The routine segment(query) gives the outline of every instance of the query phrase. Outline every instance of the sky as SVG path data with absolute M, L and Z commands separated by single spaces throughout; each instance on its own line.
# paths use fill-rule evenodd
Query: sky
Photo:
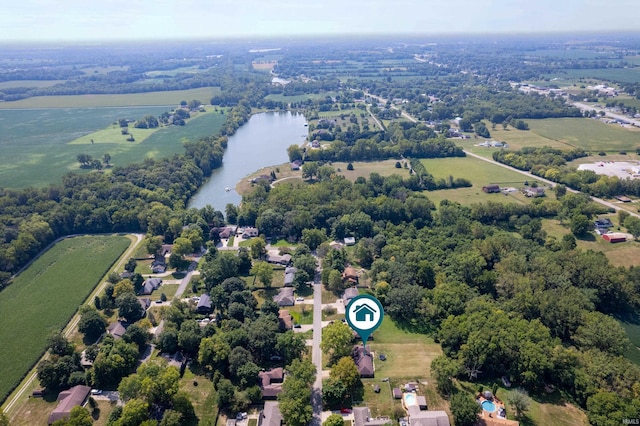
M 14 0 L 5 2 L 0 10 L 0 42 L 12 41 L 75 41 L 155 39 L 208 39 L 311 35 L 382 34 L 526 33 L 640 31 L 640 10 L 635 0 L 377 0 L 110 0 Z

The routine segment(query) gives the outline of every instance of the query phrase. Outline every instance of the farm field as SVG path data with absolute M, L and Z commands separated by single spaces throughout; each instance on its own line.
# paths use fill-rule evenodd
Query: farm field
M 359 177 L 363 177 L 367 179 L 371 173 L 377 173 L 383 176 L 389 176 L 396 174 L 404 178 L 409 178 L 409 169 L 399 168 L 395 168 L 395 163 L 398 161 L 394 159 L 387 160 L 370 162 L 352 162 L 353 170 L 347 170 L 348 162 L 333 162 L 331 165 L 338 173 L 344 176 L 349 180 L 353 182 Z
M 580 147 L 586 150 L 600 150 L 612 152 L 625 151 L 634 151 L 640 141 L 640 131 L 624 128 L 617 125 L 608 125 L 598 120 L 574 118 L 560 118 L 560 119 L 526 120 L 530 127 L 530 131 L 544 137 L 566 143 L 570 146 Z
M 3 89 L 21 87 L 50 87 L 60 83 L 64 83 L 64 80 L 12 80 L 0 82 L 0 90 Z
M 566 69 L 560 72 L 548 75 L 545 76 L 550 79 L 557 78 L 597 78 L 609 81 L 632 82 L 636 82 L 640 80 L 640 70 L 632 68 L 609 68 L 605 69 Z
M 168 107 L 146 107 L 138 108 L 47 109 L 43 110 L 22 110 L 0 111 L 0 124 L 5 129 L 0 136 L 0 144 L 3 154 L 0 158 L 0 187 L 13 188 L 21 188 L 29 186 L 42 186 L 59 181 L 62 176 L 70 171 L 80 171 L 77 159 L 78 154 L 85 153 L 100 160 L 106 152 L 111 155 L 111 165 L 123 165 L 146 158 L 158 158 L 183 152 L 182 139 L 187 138 L 192 140 L 215 133 L 222 125 L 226 116 L 218 113 L 208 113 L 190 120 L 186 126 L 170 126 L 158 130 L 142 142 L 143 133 L 151 131 L 143 129 L 130 129 L 136 138 L 136 142 L 127 142 L 118 129 L 113 129 L 114 135 L 120 140 L 116 143 L 102 143 L 101 136 L 87 137 L 89 144 L 82 144 L 82 137 L 102 127 L 109 126 L 119 118 L 140 118 L 148 114 L 159 115 L 167 111 Z M 98 143 L 90 144 L 92 138 Z M 68 143 L 77 140 L 75 144 Z
M 517 192 L 511 192 L 506 196 L 501 193 L 488 194 L 482 191 L 482 186 L 489 184 L 498 184 L 502 187 L 508 187 L 521 188 L 527 179 L 530 184 L 532 181 L 519 173 L 491 164 L 479 159 L 468 156 L 463 158 L 421 159 L 427 171 L 433 175 L 435 179 L 446 178 L 450 175 L 456 178 L 465 178 L 472 182 L 472 187 L 466 188 L 448 189 L 425 192 L 426 196 L 437 206 L 442 200 L 446 199 L 464 204 L 489 201 L 500 202 L 510 202 L 527 203 L 532 200 Z M 548 193 L 546 197 L 553 197 L 553 193 Z
M 59 242 L 41 256 L 14 280 L 12 284 L 0 293 L 0 312 L 4 313 L 0 329 L 0 401 L 4 399 L 44 352 L 48 334 L 62 329 L 111 266 L 129 245 L 130 240 L 123 236 L 87 236 L 66 239 Z
M 178 91 L 148 92 L 144 93 L 122 94 L 49 96 L 35 97 L 9 102 L 0 102 L 0 109 L 60 108 L 87 108 L 141 106 L 166 106 L 177 105 L 183 100 L 199 100 L 204 104 L 209 104 L 210 99 L 216 94 L 220 93 L 220 89 L 216 87 L 205 87 L 201 88 Z

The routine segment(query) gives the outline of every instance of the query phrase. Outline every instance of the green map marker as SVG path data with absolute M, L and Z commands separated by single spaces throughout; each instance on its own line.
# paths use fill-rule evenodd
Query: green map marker
M 366 343 L 371 333 L 381 325 L 384 317 L 383 307 L 377 298 L 364 294 L 356 296 L 352 299 L 346 308 L 346 312 L 345 316 L 348 324 L 351 328 L 359 334 L 363 342 L 363 346 L 366 350 Z

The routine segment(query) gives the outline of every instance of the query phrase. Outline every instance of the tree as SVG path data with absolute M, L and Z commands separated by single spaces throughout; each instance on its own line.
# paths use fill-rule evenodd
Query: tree
M 265 251 L 266 244 L 263 238 L 253 238 L 250 243 L 251 258 L 255 259 L 259 259 L 264 255 Z
M 120 296 L 127 293 L 131 294 L 135 294 L 135 287 L 132 282 L 128 279 L 124 279 L 119 282 L 114 286 L 113 293 L 113 297 L 117 299 Z
M 586 235 L 591 227 L 591 223 L 586 215 L 578 213 L 572 216 L 570 225 L 571 231 L 574 235 L 578 237 Z
M 585 312 L 583 315 L 583 324 L 578 327 L 574 335 L 575 342 L 581 347 L 585 349 L 597 349 L 618 356 L 622 355 L 628 349 L 631 344 L 623 327 L 613 318 L 599 312 Z
M 105 153 L 103 156 L 103 160 L 105 164 L 109 167 L 111 159 L 111 157 L 109 153 Z
M 269 263 L 265 262 L 256 262 L 251 269 L 251 275 L 255 275 L 266 288 L 270 288 L 273 280 L 273 269 Z
M 300 359 L 307 351 L 305 340 L 302 336 L 292 331 L 288 331 L 284 333 L 278 334 L 277 339 L 276 349 L 283 358 L 286 363 L 290 363 L 295 359 Z
M 57 426 L 90 426 L 93 424 L 93 420 L 89 412 L 85 408 L 80 406 L 76 406 L 71 409 L 68 419 L 61 419 L 53 423 L 52 425 Z M 0 421 L 0 425 L 2 424 Z
M 478 415 L 481 410 L 481 406 L 472 398 L 467 394 L 461 392 L 454 394 L 451 398 L 450 406 L 454 421 L 456 426 L 474 426 L 478 419 Z
M 227 222 L 231 224 L 235 224 L 237 223 L 238 215 L 239 211 L 237 206 L 231 203 L 227 203 L 225 207 L 225 214 Z
M 122 415 L 119 420 L 119 425 L 124 426 L 137 426 L 149 419 L 149 415 L 148 410 L 149 406 L 148 403 L 143 400 L 139 399 L 132 399 L 123 407 Z
M 128 322 L 132 323 L 137 321 L 143 317 L 144 311 L 137 298 L 134 293 L 127 292 L 117 297 L 115 304 L 119 311 L 119 316 L 123 318 Z
M 350 161 L 347 165 L 346 169 L 350 171 L 353 171 L 354 169 L 354 167 L 352 163 Z
M 339 414 L 332 414 L 323 422 L 323 426 L 343 426 L 344 422 L 343 417 Z
M 359 380 L 360 376 L 356 365 L 352 358 L 347 356 L 348 357 L 343 357 L 331 368 L 330 373 L 330 377 L 336 380 L 341 381 L 349 389 L 353 388 Z
M 172 253 L 181 256 L 183 256 L 194 252 L 194 248 L 191 241 L 187 238 L 179 237 L 174 240 Z
M 530 406 L 531 400 L 527 393 L 524 389 L 518 388 L 511 391 L 507 397 L 507 402 L 513 406 L 516 417 L 520 417 L 528 410 Z
M 341 406 L 344 402 L 348 396 L 349 390 L 341 381 L 334 379 L 330 378 L 324 381 L 322 389 L 322 397 L 324 405 L 330 408 L 337 408 Z
M 303 152 L 299 145 L 295 144 L 292 145 L 291 145 L 287 148 L 287 152 L 289 159 L 290 162 L 303 159 Z
M 313 411 L 310 404 L 311 396 L 310 384 L 306 383 L 302 380 L 295 377 L 290 377 L 283 383 L 283 392 L 278 395 L 278 399 L 280 404 L 280 410 L 285 423 L 289 426 L 305 426 L 310 424 L 313 417 Z
M 627 229 L 629 233 L 630 233 L 637 239 L 640 235 L 640 218 L 639 218 L 632 216 L 628 216 L 624 221 L 624 225 Z
M 53 332 L 47 339 L 47 346 L 51 354 L 56 355 L 62 356 L 69 355 L 73 354 L 75 349 L 72 343 L 67 340 L 61 332 Z
M 217 406 L 223 409 L 230 409 L 233 403 L 234 399 L 235 391 L 235 387 L 229 379 L 223 378 L 218 383 L 216 387 L 217 393 L 216 398 L 216 402 Z
M 332 324 L 327 325 L 322 331 L 322 340 L 320 345 L 322 350 L 330 355 L 334 361 L 335 360 L 349 355 L 352 345 L 353 336 L 351 328 L 341 321 L 337 321 Z
M 178 343 L 181 348 L 187 353 L 193 355 L 197 354 L 200 346 L 201 336 L 201 330 L 199 324 L 194 320 L 187 320 L 182 323 L 179 330 L 178 335 Z
M 435 358 L 434 358 L 431 364 L 431 374 L 436 380 L 436 386 L 439 392 L 443 395 L 451 395 L 455 388 L 455 386 L 452 379 L 460 372 L 460 366 L 457 361 L 447 357 L 446 355 L 441 355 Z
M 157 236 L 153 237 L 148 235 L 145 241 L 145 246 L 148 253 L 152 255 L 159 253 L 162 247 L 162 238 L 161 236 Z
M 139 350 L 143 349 L 149 339 L 149 332 L 138 323 L 130 324 L 125 333 L 122 337 L 125 342 L 135 344 Z
M 313 179 L 313 177 L 318 175 L 319 167 L 318 163 L 314 162 L 306 162 L 302 168 L 302 177 L 305 179 Z
M 322 229 L 303 229 L 302 232 L 301 242 L 306 245 L 312 250 L 314 250 L 327 239 L 326 232 Z
M 82 315 L 80 320 L 78 324 L 78 330 L 82 333 L 90 340 L 94 340 L 107 330 L 106 329 L 107 323 L 97 310 L 93 309 L 87 309 Z
M 129 272 L 132 273 L 134 272 L 137 266 L 137 262 L 135 258 L 129 258 L 127 262 L 124 267 L 124 270 Z

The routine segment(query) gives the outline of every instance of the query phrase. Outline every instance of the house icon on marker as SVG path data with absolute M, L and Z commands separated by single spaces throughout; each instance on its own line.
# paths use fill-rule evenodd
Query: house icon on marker
M 356 321 L 374 321 L 374 315 L 377 311 L 365 304 L 356 307 L 355 311 L 353 311 L 355 315 L 356 319 Z M 366 318 L 369 317 L 371 318 Z

